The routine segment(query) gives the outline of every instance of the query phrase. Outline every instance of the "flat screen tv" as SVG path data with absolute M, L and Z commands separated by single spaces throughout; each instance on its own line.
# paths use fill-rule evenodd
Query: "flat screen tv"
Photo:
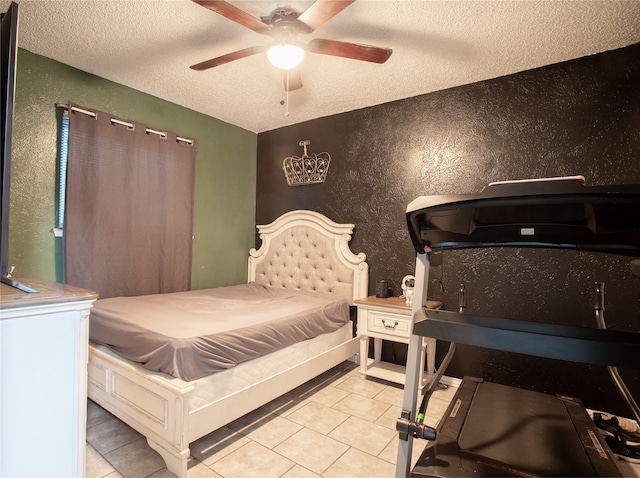
M 11 278 L 11 268 L 9 264 L 9 223 L 10 189 L 13 115 L 14 107 L 16 67 L 19 11 L 17 3 L 12 2 L 6 12 L 1 15 L 1 87 L 3 108 L 2 113 L 2 158 L 1 171 L 2 175 L 0 195 L 2 200 L 0 222 L 0 278 L 1 282 L 17 288 L 27 292 L 36 292 L 31 288 Z

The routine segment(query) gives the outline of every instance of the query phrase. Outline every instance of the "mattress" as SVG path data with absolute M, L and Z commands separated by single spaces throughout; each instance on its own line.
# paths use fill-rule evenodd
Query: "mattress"
M 334 332 L 320 335 L 312 339 L 297 343 L 271 353 L 240 364 L 235 367 L 189 382 L 194 387 L 189 396 L 189 413 L 194 412 L 224 398 L 244 390 L 264 380 L 286 371 L 290 368 L 318 356 L 327 351 L 353 339 L 352 324 L 346 324 Z M 101 353 L 114 357 L 118 357 L 125 368 L 135 371 L 140 365 L 123 359 L 108 347 L 90 342 L 90 347 Z M 186 383 L 180 379 L 161 373 L 149 372 L 151 380 L 175 384 Z
M 354 338 L 351 322 L 332 333 L 324 334 L 303 342 L 299 342 L 288 347 L 247 362 L 242 363 L 235 367 L 193 382 L 195 389 L 190 398 L 189 409 L 193 411 L 251 386 L 267 377 L 271 377 L 292 367 L 344 343 Z
M 110 298 L 96 301 L 91 313 L 90 324 L 90 339 L 96 343 L 106 345 L 122 357 L 141 364 L 144 368 L 165 373 L 186 381 L 191 381 L 232 368 L 241 363 L 311 338 L 337 330 L 349 322 L 349 302 L 329 294 L 281 289 L 250 283 L 236 286 L 147 296 Z

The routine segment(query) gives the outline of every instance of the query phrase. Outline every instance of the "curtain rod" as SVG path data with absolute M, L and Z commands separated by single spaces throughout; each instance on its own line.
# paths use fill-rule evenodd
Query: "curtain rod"
M 68 104 L 62 103 L 56 103 L 56 107 L 59 107 L 68 110 L 70 109 L 77 112 L 85 114 L 94 118 L 98 117 L 95 112 L 87 110 L 74 106 L 70 108 Z M 135 129 L 135 125 L 124 121 L 113 118 L 110 118 L 111 123 L 119 124 L 127 127 L 128 129 L 133 130 Z M 164 139 L 166 139 L 167 133 L 165 132 L 154 130 L 150 128 L 146 128 L 145 132 L 148 134 L 155 134 L 159 136 Z M 193 140 L 186 138 L 181 137 L 176 135 L 176 142 L 183 142 L 193 146 Z

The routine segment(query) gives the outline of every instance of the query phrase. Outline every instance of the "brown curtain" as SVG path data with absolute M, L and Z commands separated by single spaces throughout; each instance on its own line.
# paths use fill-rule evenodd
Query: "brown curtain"
M 165 137 L 150 131 L 145 125 L 115 118 L 107 113 L 92 110 L 94 116 L 78 111 L 89 109 L 71 104 L 69 108 L 69 144 L 67 178 L 66 215 L 64 222 L 64 266 L 66 283 L 96 291 L 101 298 L 181 291 L 190 289 L 193 216 L 193 198 L 196 146 L 195 140 L 190 144 L 170 132 L 165 132 Z

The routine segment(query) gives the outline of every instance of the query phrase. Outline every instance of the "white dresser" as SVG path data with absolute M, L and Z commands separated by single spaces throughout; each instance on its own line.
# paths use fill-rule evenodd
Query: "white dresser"
M 385 340 L 408 344 L 413 327 L 412 308 L 406 304 L 404 299 L 399 297 L 379 298 L 374 295 L 354 302 L 358 309 L 357 322 L 357 334 L 360 339 L 360 372 L 362 377 L 370 376 L 405 385 L 405 366 L 381 361 L 382 349 L 382 341 Z M 436 340 L 424 337 L 422 343 L 422 353 L 421 370 L 425 371 L 425 360 L 427 365 L 427 374 L 423 374 L 420 383 L 420 388 L 424 387 L 435 373 Z M 369 345 L 369 338 L 374 338 L 374 359 L 368 359 Z M 427 308 L 436 309 L 442 307 L 442 302 L 432 301 L 427 301 Z
M 23 279 L 40 292 L 29 294 L 2 284 L 0 288 L 0 477 L 81 477 L 85 476 L 87 358 L 88 354 L 88 329 L 90 308 L 97 297 L 95 293 L 74 287 L 40 280 Z

